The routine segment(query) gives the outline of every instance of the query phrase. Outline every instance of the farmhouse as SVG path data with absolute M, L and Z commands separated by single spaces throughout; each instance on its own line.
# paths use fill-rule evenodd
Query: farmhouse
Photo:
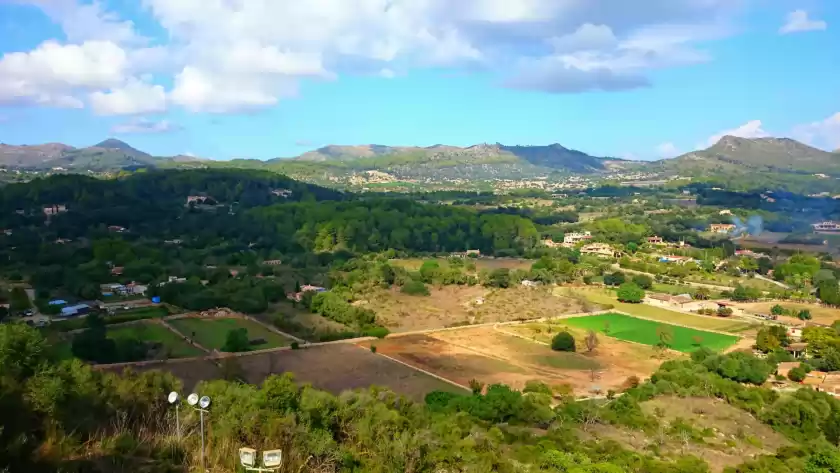
M 590 231 L 586 231 L 584 232 L 572 232 L 564 235 L 564 243 L 569 244 L 575 244 L 583 241 L 593 239 Z
M 799 326 L 790 326 L 787 330 L 787 334 L 788 338 L 798 341 L 801 340 L 803 330 L 803 327 Z
M 125 267 L 123 267 L 116 266 L 111 268 L 111 275 L 118 276 L 123 274 L 124 268 Z
M 658 236 L 647 237 L 647 243 L 654 245 L 660 245 L 664 244 L 664 239 Z
M 326 290 L 325 288 L 318 286 L 308 285 L 304 285 L 300 287 L 300 292 L 294 293 L 287 293 L 287 298 L 294 301 L 299 302 L 302 300 L 304 293 L 309 292 L 325 292 Z
M 732 232 L 737 227 L 733 224 L 710 224 L 708 230 L 709 232 L 721 234 L 727 234 Z
M 175 239 L 171 240 L 164 240 L 164 244 L 174 245 L 178 245 L 182 243 L 182 240 L 180 239 Z
M 737 250 L 735 251 L 735 255 L 740 257 L 743 256 L 749 257 L 757 259 L 761 258 L 766 256 L 763 254 L 752 251 L 752 250 L 745 249 L 743 250 Z
M 276 260 L 269 260 L 263 261 L 262 265 L 267 265 L 272 266 L 281 265 L 282 263 L 282 261 L 278 259 Z
M 276 196 L 286 198 L 290 197 L 292 195 L 292 191 L 287 189 L 272 189 L 271 193 Z
M 614 257 L 616 254 L 616 250 L 607 244 L 601 243 L 594 243 L 583 246 L 580 250 L 581 254 L 592 255 L 603 257 Z
M 113 225 L 111 226 L 109 226 L 108 229 L 109 231 L 118 233 L 122 233 L 126 231 L 126 228 L 121 226 Z
M 732 214 L 731 210 L 727 209 L 726 209 L 719 211 L 719 215 L 732 215 Z
M 692 257 L 673 255 L 669 255 L 665 256 L 662 256 L 659 258 L 659 262 L 666 263 L 670 263 L 685 264 L 694 261 Z
M 811 225 L 815 232 L 840 232 L 840 223 L 832 221 L 825 221 L 821 222 Z
M 481 254 L 480 250 L 476 249 L 469 249 L 471 250 L 467 250 L 464 252 L 457 252 L 452 254 L 453 257 L 457 257 L 461 258 L 473 256 L 473 257 L 477 257 Z
M 206 196 L 195 195 L 191 195 L 193 196 L 188 196 L 186 200 L 186 204 L 188 205 L 191 203 L 204 203 L 210 198 Z
M 807 343 L 803 343 L 799 342 L 800 343 L 792 343 L 785 347 L 785 350 L 790 353 L 793 357 L 797 359 L 805 357 L 807 348 Z
M 54 204 L 54 205 L 43 207 L 43 213 L 48 216 L 56 215 L 60 213 L 66 212 L 67 210 L 65 205 L 60 205 Z
M 645 303 L 656 306 L 670 308 L 674 308 L 686 311 L 694 311 L 707 308 L 709 306 L 714 304 L 707 301 L 694 301 L 691 296 L 687 294 L 678 295 L 660 294 L 652 293 L 647 295 L 643 301 Z
M 543 245 L 550 248 L 556 248 L 561 247 L 564 245 L 563 244 L 555 242 L 551 239 L 546 239 L 542 241 Z

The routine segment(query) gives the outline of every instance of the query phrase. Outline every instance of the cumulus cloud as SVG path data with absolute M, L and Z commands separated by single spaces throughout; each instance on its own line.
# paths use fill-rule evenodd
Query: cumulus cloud
M 63 27 L 69 43 L 104 42 L 120 48 L 128 64 L 120 67 L 121 80 L 102 85 L 95 91 L 108 96 L 104 89 L 126 87 L 131 78 L 137 79 L 149 72 L 164 73 L 174 82 L 168 100 L 195 112 L 231 112 L 270 106 L 297 93 L 300 80 L 332 80 L 344 73 L 378 74 L 383 77 L 410 73 L 412 69 L 440 66 L 470 71 L 483 70 L 506 86 L 558 93 L 623 90 L 649 86 L 649 71 L 711 60 L 699 44 L 722 36 L 720 25 L 738 8 L 732 0 L 648 0 L 639 3 L 622 0 L 458 0 L 323 0 L 302 2 L 290 0 L 243 2 L 188 0 L 145 0 L 145 5 L 170 42 L 153 45 L 136 31 L 137 26 L 105 10 L 104 3 L 75 0 L 16 0 L 37 5 Z M 79 103 L 74 85 L 66 84 L 57 95 L 42 87 L 22 91 L 30 102 Z M 19 89 L 31 89 L 29 73 L 13 82 Z M 6 90 L 5 96 L 18 96 Z
M 670 142 L 666 142 L 657 146 L 656 150 L 659 158 L 671 158 L 676 156 L 680 154 L 680 152 L 674 144 Z
M 725 136 L 733 136 L 750 139 L 755 138 L 763 138 L 771 135 L 763 129 L 761 120 L 752 120 L 736 128 L 723 131 L 712 136 L 707 139 L 707 145 L 712 146 Z
M 126 85 L 112 89 L 108 92 L 97 91 L 90 94 L 90 102 L 94 112 L 100 115 L 127 115 L 160 112 L 166 110 L 166 94 L 163 87 L 159 85 L 153 85 L 131 78 Z
M 167 120 L 154 121 L 140 117 L 121 124 L 114 125 L 111 129 L 112 134 L 140 134 L 163 133 L 172 132 L 181 130 L 181 127 Z
M 819 31 L 827 29 L 827 22 L 820 20 L 810 19 L 806 10 L 796 10 L 787 15 L 785 24 L 779 30 L 780 34 L 786 34 L 798 32 Z
M 835 150 L 840 149 L 840 111 L 822 120 L 806 124 L 800 125 L 794 128 L 791 134 L 795 138 L 813 146 L 828 150 Z
M 60 107 L 82 108 L 83 104 L 74 94 L 78 89 L 98 89 L 117 86 L 125 80 L 128 64 L 125 51 L 112 42 L 102 41 L 88 41 L 78 45 L 62 45 L 54 41 L 46 41 L 29 53 L 19 52 L 6 54 L 0 60 L 0 103 L 30 103 Z

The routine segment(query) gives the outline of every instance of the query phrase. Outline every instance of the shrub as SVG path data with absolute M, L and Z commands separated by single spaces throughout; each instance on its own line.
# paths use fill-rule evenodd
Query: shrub
M 386 337 L 390 332 L 386 327 L 378 326 L 371 326 L 365 328 L 362 332 L 362 336 L 375 337 L 381 339 Z
M 620 286 L 617 292 L 618 300 L 627 303 L 639 303 L 645 298 L 645 293 L 643 289 L 636 284 L 631 282 L 632 283 L 625 283 Z
M 649 276 L 643 275 L 636 275 L 632 278 L 632 282 L 638 286 L 643 289 L 651 289 L 653 285 L 653 280 Z
M 553 337 L 551 344 L 551 348 L 556 351 L 575 352 L 576 350 L 576 345 L 574 337 L 568 332 L 561 332 Z
M 291 348 L 292 350 L 296 350 L 299 349 L 299 343 L 296 341 L 295 341 L 291 343 Z
M 777 304 L 775 304 L 775 305 L 771 307 L 771 314 L 776 315 L 783 315 L 785 314 L 785 310 L 781 305 Z
M 377 347 L 375 345 L 371 345 L 370 348 L 370 350 L 372 353 L 376 353 L 377 351 Z
M 618 286 L 625 283 L 626 279 L 625 275 L 620 272 L 613 272 L 615 273 L 605 274 L 604 277 L 604 283 L 609 286 Z
M 430 293 L 427 287 L 423 282 L 419 281 L 410 281 L 401 287 L 401 292 L 409 295 L 422 296 L 429 296 Z
M 792 381 L 796 382 L 800 382 L 804 380 L 806 376 L 805 370 L 801 367 L 797 367 L 790 370 L 788 374 L 788 378 Z

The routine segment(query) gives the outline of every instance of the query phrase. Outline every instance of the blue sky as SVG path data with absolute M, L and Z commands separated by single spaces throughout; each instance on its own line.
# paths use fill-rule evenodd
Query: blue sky
M 790 136 L 825 149 L 840 148 L 840 2 L 833 0 L 525 0 L 321 0 L 299 1 L 153 0 L 0 0 L 0 142 L 11 144 L 58 142 L 87 147 L 111 135 L 156 155 L 192 154 L 216 159 L 289 157 L 326 144 L 467 145 L 484 142 L 511 144 L 561 144 L 597 155 L 651 159 L 669 157 L 708 145 L 724 133 L 748 137 Z

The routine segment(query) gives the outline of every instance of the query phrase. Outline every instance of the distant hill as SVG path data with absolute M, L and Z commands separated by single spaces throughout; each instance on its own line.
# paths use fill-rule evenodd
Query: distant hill
M 19 146 L 0 144 L 0 166 L 35 171 L 62 170 L 72 172 L 109 172 L 147 167 L 156 167 L 178 163 L 196 162 L 197 158 L 181 155 L 169 158 L 163 157 L 156 157 L 135 148 L 120 140 L 110 138 L 89 147 L 77 148 L 59 143 L 52 143 L 40 145 L 27 145 Z
M 269 168 L 305 179 L 305 174 L 326 176 L 328 180 L 337 181 L 386 182 L 390 180 L 404 180 L 422 182 L 449 180 L 524 179 L 548 176 L 554 174 L 592 174 L 601 173 L 623 165 L 620 160 L 596 157 L 555 144 L 546 146 L 509 146 L 485 143 L 466 147 L 460 147 L 439 144 L 427 147 L 394 147 L 381 145 L 327 146 L 304 154 L 296 158 L 271 160 L 265 163 Z
M 840 156 L 804 144 L 790 138 L 762 138 L 750 139 L 731 136 L 725 136 L 712 146 L 704 150 L 691 152 L 670 160 L 659 161 L 658 163 L 670 168 L 692 171 L 701 170 L 731 170 L 736 172 L 751 171 L 769 171 L 781 173 L 809 174 L 820 173 L 840 176 Z

